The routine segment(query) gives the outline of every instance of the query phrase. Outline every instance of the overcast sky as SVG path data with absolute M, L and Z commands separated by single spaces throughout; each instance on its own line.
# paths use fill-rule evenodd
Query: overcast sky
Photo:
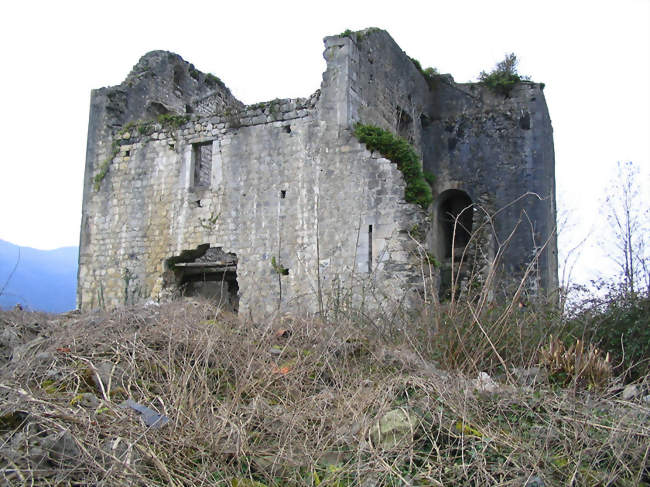
M 489 70 L 508 52 L 515 52 L 520 60 L 520 72 L 546 84 L 545 92 L 554 128 L 559 213 L 569 210 L 570 232 L 560 242 L 564 250 L 589 232 L 599 235 L 605 230 L 598 224 L 604 191 L 618 161 L 631 161 L 640 166 L 646 193 L 650 192 L 650 0 L 524 1 L 335 1 L 168 1 L 32 2 L 2 2 L 0 37 L 4 61 L 0 84 L 2 96 L 0 187 L 0 238 L 24 246 L 46 249 L 78 244 L 90 90 L 120 83 L 145 52 L 158 49 L 174 51 L 201 70 L 219 75 L 236 97 L 247 104 L 278 98 L 308 96 L 319 87 L 324 66 L 322 37 L 372 26 L 384 28 L 410 56 L 419 59 L 423 67 L 432 66 L 462 82 L 475 80 L 480 70 Z M 596 251 L 586 248 L 578 268 L 583 275 L 600 267 Z

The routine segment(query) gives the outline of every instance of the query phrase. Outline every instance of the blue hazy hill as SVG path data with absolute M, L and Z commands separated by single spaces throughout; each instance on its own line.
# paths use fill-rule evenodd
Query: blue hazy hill
M 0 307 L 9 308 L 19 303 L 27 309 L 40 311 L 57 312 L 64 312 L 75 308 L 75 300 L 77 279 L 78 247 L 64 247 L 48 251 L 25 247 L 20 247 L 0 239 L 0 292 L 5 288 L 0 298 Z M 17 261 L 16 271 L 6 283 Z

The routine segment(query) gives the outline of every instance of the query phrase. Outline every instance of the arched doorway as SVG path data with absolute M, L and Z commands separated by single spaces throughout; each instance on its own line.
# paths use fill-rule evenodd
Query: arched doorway
M 464 251 L 471 238 L 473 227 L 473 204 L 471 198 L 466 192 L 456 189 L 450 189 L 440 194 L 437 204 L 435 218 L 436 223 L 435 248 L 441 266 L 440 273 L 439 295 L 440 299 L 449 299 L 451 295 L 452 282 L 452 275 L 457 279 L 463 274 L 462 269 L 467 263 L 464 257 Z M 458 282 L 453 286 L 458 293 Z

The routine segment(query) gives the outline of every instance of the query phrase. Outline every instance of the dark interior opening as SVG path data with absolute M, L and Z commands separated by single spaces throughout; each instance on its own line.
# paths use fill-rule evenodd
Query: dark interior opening
M 368 272 L 372 274 L 373 256 L 373 247 L 372 243 L 373 243 L 372 239 L 373 235 L 373 226 L 369 224 L 368 231 Z
M 181 294 L 188 297 L 199 296 L 211 301 L 225 310 L 238 313 L 239 295 L 239 288 L 237 278 L 237 254 L 224 252 L 221 247 L 211 248 L 205 244 L 192 251 L 183 252 L 180 256 L 168 259 L 167 263 L 174 271 L 177 287 Z
M 472 202 L 469 196 L 465 192 L 458 190 L 449 190 L 443 194 L 439 204 L 439 228 L 444 248 L 444 258 L 452 258 L 452 249 L 454 249 L 454 257 L 457 261 L 461 259 L 463 250 L 469 242 L 472 230 L 473 213 Z
M 169 110 L 161 103 L 153 101 L 149 103 L 146 108 L 145 114 L 145 118 L 150 119 L 154 119 L 161 115 L 169 114 Z
M 280 193 L 280 197 L 281 199 L 285 199 L 286 197 L 286 190 L 281 190 Z
M 414 141 L 413 124 L 413 120 L 409 113 L 405 111 L 402 107 L 398 106 L 396 110 L 397 126 L 397 132 L 399 136 L 405 139 L 411 143 Z

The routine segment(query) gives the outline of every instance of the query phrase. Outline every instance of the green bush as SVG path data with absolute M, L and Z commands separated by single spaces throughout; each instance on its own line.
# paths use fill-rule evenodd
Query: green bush
M 439 72 L 436 68 L 432 67 L 428 67 L 425 69 L 423 69 L 421 64 L 416 58 L 409 57 L 409 58 L 416 68 L 424 78 L 428 85 L 430 89 L 434 87 L 433 86 L 437 76 L 439 76 Z
M 365 125 L 358 123 L 355 127 L 354 134 L 360 142 L 364 143 L 372 151 L 378 151 L 386 158 L 397 164 L 398 169 L 402 172 L 406 183 L 404 199 L 408 202 L 417 204 L 426 209 L 433 201 L 431 188 L 422 171 L 419 159 L 414 149 L 406 140 L 378 127 L 370 125 Z
M 592 301 L 587 309 L 583 310 L 574 320 L 588 325 L 587 335 L 592 342 L 597 343 L 602 350 L 609 353 L 615 366 L 620 364 L 618 368 L 621 372 L 626 372 L 626 379 L 634 380 L 647 374 L 650 370 L 650 297 L 646 296 L 627 295 L 623 293 L 610 293 L 604 300 Z
M 221 79 L 215 75 L 211 73 L 207 73 L 205 77 L 206 83 L 213 86 L 216 85 L 220 86 L 223 90 L 225 87 L 225 85 Z
M 347 29 L 338 35 L 341 37 L 347 37 L 357 42 L 361 42 L 369 35 L 373 33 L 382 30 L 376 27 L 370 27 L 363 30 L 358 31 L 354 31 Z
M 522 76 L 517 73 L 517 67 L 518 61 L 514 53 L 506 54 L 504 60 L 498 63 L 494 69 L 488 73 L 482 71 L 479 76 L 480 83 L 486 86 L 493 91 L 507 97 L 518 82 L 531 79 L 527 76 Z

